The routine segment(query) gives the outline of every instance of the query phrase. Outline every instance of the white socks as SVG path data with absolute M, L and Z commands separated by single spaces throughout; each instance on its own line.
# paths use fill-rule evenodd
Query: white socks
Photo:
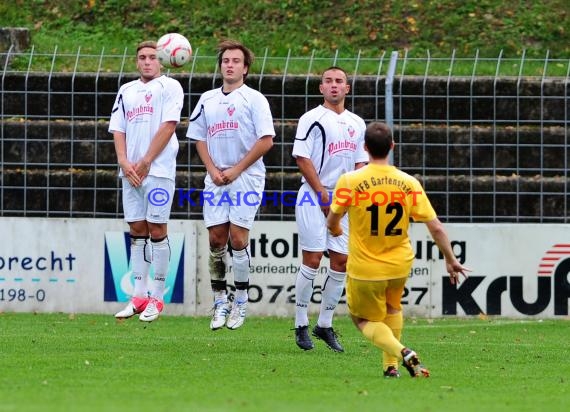
M 151 263 L 150 252 L 151 247 L 146 237 L 139 237 L 131 236 L 130 254 L 132 275 L 134 280 L 134 286 L 133 297 L 141 297 L 148 298 L 148 289 L 147 282 Z
M 164 297 L 165 285 L 170 258 L 170 249 L 168 237 L 156 241 L 151 238 L 154 274 L 153 286 L 151 292 L 151 296 L 162 301 Z
M 295 327 L 304 326 L 309 325 L 308 312 L 308 306 L 310 302 L 313 291 L 313 282 L 319 270 L 311 268 L 305 265 L 301 265 L 299 272 L 297 274 L 295 286 L 296 305 L 295 308 Z
M 248 301 L 248 295 L 247 290 L 249 286 L 249 274 L 250 268 L 249 247 L 245 247 L 244 249 L 231 251 L 233 254 L 232 261 L 234 276 L 234 284 L 236 288 L 235 295 L 235 299 L 236 303 L 244 303 Z
M 322 299 L 318 321 L 317 323 L 319 327 L 326 328 L 332 327 L 332 319 L 336 308 L 344 290 L 346 272 L 338 272 L 329 268 L 328 273 L 322 291 Z

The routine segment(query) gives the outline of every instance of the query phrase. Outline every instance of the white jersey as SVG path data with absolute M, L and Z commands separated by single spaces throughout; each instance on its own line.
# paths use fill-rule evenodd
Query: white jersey
M 292 153 L 293 157 L 302 157 L 311 159 L 322 185 L 328 189 L 333 189 L 340 175 L 354 169 L 356 163 L 369 161 L 368 155 L 364 148 L 364 135 L 366 127 L 364 120 L 347 109 L 339 114 L 321 105 L 304 114 L 299 120 Z M 302 182 L 306 183 L 306 179 L 302 176 Z
M 146 153 L 162 122 L 171 121 L 179 122 L 184 100 L 184 95 L 182 87 L 178 81 L 163 75 L 148 82 L 144 83 L 139 79 L 126 83 L 120 87 L 112 111 L 108 132 L 118 131 L 126 134 L 127 159 L 132 163 L 138 162 Z M 170 140 L 164 149 L 153 161 L 148 175 L 175 180 L 176 168 L 176 158 L 179 146 L 177 137 L 174 132 Z M 120 177 L 124 172 L 120 170 Z
M 187 134 L 188 138 L 201 141 L 206 141 L 209 154 L 216 167 L 223 170 L 236 165 L 252 148 L 259 139 L 264 136 L 275 136 L 273 119 L 267 99 L 259 92 L 244 84 L 228 94 L 224 94 L 221 88 L 213 89 L 202 94 L 190 117 L 190 122 Z M 261 157 L 244 172 L 254 176 L 265 177 L 265 166 Z

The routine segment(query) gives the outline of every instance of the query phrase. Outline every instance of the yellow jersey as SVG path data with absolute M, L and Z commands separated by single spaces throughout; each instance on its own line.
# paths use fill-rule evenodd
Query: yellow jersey
M 427 222 L 436 218 L 437 216 L 423 188 L 417 179 L 393 166 L 385 165 L 369 164 L 363 168 L 343 174 L 338 180 L 333 195 L 333 199 L 330 208 L 334 213 L 341 214 L 348 210 L 349 228 L 349 247 L 347 267 L 347 276 L 362 280 L 383 280 L 408 277 L 414 257 L 408 233 L 410 219 L 420 222 Z

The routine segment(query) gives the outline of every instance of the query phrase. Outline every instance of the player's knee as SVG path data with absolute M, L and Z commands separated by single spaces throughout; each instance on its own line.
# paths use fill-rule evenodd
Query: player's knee
M 246 249 L 249 244 L 248 241 L 248 237 L 239 236 L 235 235 L 230 235 L 230 243 L 231 247 L 234 251 Z
M 167 225 L 165 224 L 157 224 L 149 223 L 148 226 L 149 232 L 151 239 L 162 239 L 167 237 Z
M 303 265 L 304 265 L 313 269 L 317 269 L 319 268 L 322 257 L 322 253 L 319 253 L 315 252 L 313 253 L 305 253 L 303 257 Z
M 129 222 L 129 230 L 131 238 L 134 237 L 148 237 L 149 235 L 149 229 L 148 225 L 146 221 L 137 221 L 133 222 Z
M 340 253 L 331 251 L 329 252 L 330 258 L 330 268 L 338 272 L 346 272 L 347 256 L 347 255 Z
M 220 249 L 226 247 L 228 242 L 229 230 L 229 226 L 225 225 L 219 225 L 208 228 L 209 234 L 209 244 L 211 249 L 213 248 Z
M 226 247 L 227 243 L 227 239 L 225 239 L 214 237 L 215 238 L 210 237 L 209 243 L 210 247 L 210 249 L 220 249 Z

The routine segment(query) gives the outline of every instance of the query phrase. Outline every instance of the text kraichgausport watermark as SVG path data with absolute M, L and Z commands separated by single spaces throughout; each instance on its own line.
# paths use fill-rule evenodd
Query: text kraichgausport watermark
M 333 197 L 333 191 L 328 191 L 328 201 L 324 200 L 321 193 L 291 191 L 273 192 L 265 191 L 260 194 L 254 191 L 240 192 L 225 192 L 217 193 L 195 189 L 178 188 L 174 193 L 173 203 L 181 207 L 186 205 L 195 206 L 278 206 L 290 207 L 299 206 L 316 206 L 323 207 L 330 206 L 333 201 L 342 206 L 357 206 L 363 203 L 369 204 L 371 203 L 380 206 L 395 203 L 417 205 L 417 196 L 422 195 L 422 191 L 412 191 L 408 192 L 398 191 L 354 191 L 350 189 L 338 189 Z M 155 206 L 164 206 L 171 200 L 168 192 L 161 188 L 154 188 L 148 194 L 148 202 Z

